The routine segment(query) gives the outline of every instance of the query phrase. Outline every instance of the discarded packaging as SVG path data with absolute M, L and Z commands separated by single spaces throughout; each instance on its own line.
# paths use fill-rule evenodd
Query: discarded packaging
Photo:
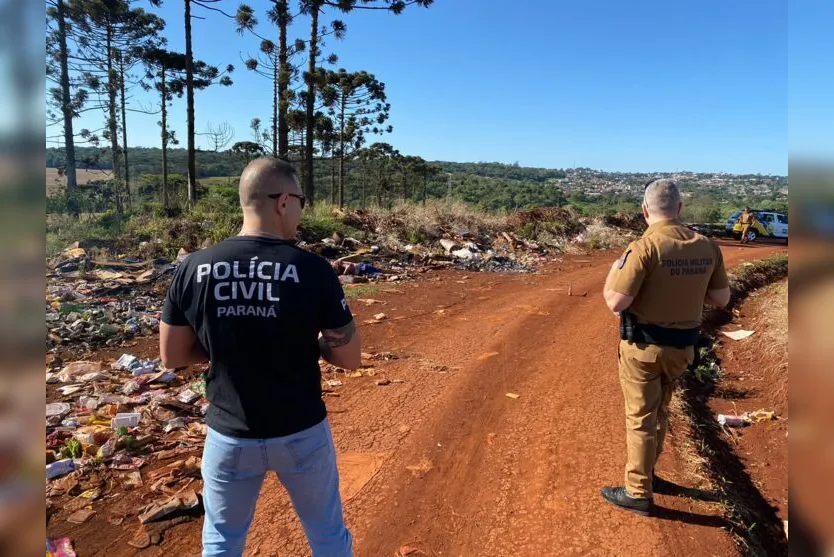
M 201 395 L 197 393 L 190 389 L 185 389 L 184 391 L 180 392 L 176 399 L 181 402 L 186 404 L 190 404 L 199 399 Z
M 116 362 L 111 365 L 112 368 L 117 370 L 130 371 L 134 366 L 138 365 L 139 361 L 138 358 L 129 354 L 123 354 Z
M 82 509 L 75 512 L 68 517 L 67 521 L 74 524 L 82 524 L 88 521 L 95 513 L 95 511 L 88 509 Z
M 57 461 L 51 463 L 46 466 L 46 479 L 51 479 L 68 474 L 75 470 L 75 462 L 71 459 L 65 459 Z
M 59 402 L 61 403 L 51 403 L 46 405 L 46 417 L 49 418 L 54 416 L 58 416 L 62 417 L 69 413 L 72 407 L 67 403 Z
M 729 427 L 741 427 L 745 426 L 749 424 L 749 420 L 744 416 L 733 416 L 729 415 L 719 414 L 717 418 L 719 424 Z
M 738 341 L 749 337 L 755 333 L 751 330 L 738 330 L 736 331 L 721 331 L 722 334 L 734 340 Z
M 131 428 L 137 426 L 141 418 L 141 413 L 119 413 L 112 419 L 111 424 L 112 429 L 118 429 L 122 427 Z
M 768 411 L 762 409 L 751 412 L 745 414 L 751 422 L 761 422 L 774 420 L 776 417 L 774 411 Z
M 144 512 L 139 515 L 139 519 L 142 524 L 159 520 L 178 511 L 190 510 L 198 506 L 199 502 L 196 494 L 192 489 L 164 501 L 156 502 L 150 505 Z
M 70 538 L 66 537 L 62 537 L 60 538 L 48 538 L 46 541 L 46 557 L 76 557 L 76 553 L 73 548 Z
M 177 417 L 167 422 L 163 429 L 164 433 L 168 433 L 176 429 L 181 429 L 187 427 L 187 422 L 185 418 L 181 417 Z

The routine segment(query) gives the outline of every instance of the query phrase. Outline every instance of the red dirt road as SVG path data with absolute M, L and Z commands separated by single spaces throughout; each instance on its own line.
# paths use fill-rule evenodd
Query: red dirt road
M 598 494 L 601 486 L 622 481 L 625 452 L 623 404 L 616 369 L 617 321 L 604 306 L 600 294 L 609 265 L 618 254 L 612 252 L 570 257 L 537 275 L 464 275 L 397 288 L 403 292 L 374 294 L 386 305 L 351 304 L 361 322 L 381 310 L 389 321 L 360 328 L 367 351 L 391 351 L 403 357 L 377 367 L 378 375 L 406 382 L 377 387 L 376 377 L 344 378 L 339 397 L 327 399 L 345 481 L 351 484 L 346 505 L 347 520 L 356 540 L 357 556 L 392 556 L 403 544 L 433 555 L 667 555 L 671 554 L 724 555 L 736 553 L 730 538 L 720 528 L 719 507 L 680 498 L 657 496 L 657 503 L 667 509 L 662 520 L 641 518 L 606 505 Z M 281 487 L 272 477 L 265 484 L 246 549 L 255 555 L 307 555 L 306 543 Z M 747 248 L 724 246 L 728 266 L 787 250 L 781 246 L 757 245 Z M 658 469 L 682 485 L 692 485 L 670 449 Z M 357 495 L 351 492 L 372 474 Z
M 601 293 L 608 267 L 620 253 L 611 251 L 566 257 L 533 275 L 446 272 L 428 275 L 424 281 L 384 288 L 368 297 L 382 302 L 368 305 L 357 299 L 350 303 L 360 327 L 365 353 L 393 352 L 399 359 L 367 362 L 374 366 L 374 377 L 338 377 L 343 383 L 326 399 L 340 461 L 347 522 L 355 538 L 356 555 L 364 557 L 393 556 L 403 545 L 422 551 L 411 555 L 475 556 L 624 555 L 735 555 L 734 543 L 723 529 L 720 506 L 679 497 L 656 496 L 661 518 L 641 518 L 605 504 L 598 492 L 603 485 L 622 484 L 625 449 L 623 402 L 616 369 L 617 321 L 602 302 Z M 246 555 L 309 556 L 309 551 L 299 523 L 279 482 L 272 476 L 264 484 L 247 545 Z M 200 548 L 200 521 L 169 529 L 162 545 L 141 553 L 149 555 L 197 555 Z M 678 452 L 679 441 L 673 429 L 658 469 L 665 477 L 685 486 L 699 485 Z M 788 251 L 785 246 L 756 244 L 748 247 L 723 245 L 727 266 Z M 132 549 L 121 543 L 104 552 L 109 555 L 131 554 Z M 379 324 L 362 324 L 380 311 L 389 317 Z M 392 380 L 391 385 L 376 385 L 382 377 Z

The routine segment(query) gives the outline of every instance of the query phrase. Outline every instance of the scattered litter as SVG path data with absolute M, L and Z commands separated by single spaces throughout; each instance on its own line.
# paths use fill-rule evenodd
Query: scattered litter
M 145 509 L 139 516 L 139 519 L 142 524 L 159 520 L 179 511 L 191 510 L 199 505 L 199 501 L 196 494 L 192 489 L 185 492 L 174 496 L 166 500 L 154 502 Z
M 64 460 L 59 460 L 46 465 L 46 479 L 52 479 L 69 473 L 75 470 L 75 462 L 71 459 L 62 459 Z
M 387 319 L 387 315 L 384 313 L 379 313 L 374 315 L 374 319 L 378 321 L 382 321 L 386 319 Z
M 76 557 L 76 553 L 73 548 L 72 541 L 67 537 L 62 537 L 60 538 L 47 538 L 46 543 L 46 557 Z
M 62 403 L 54 403 L 46 404 L 46 417 L 48 418 L 57 416 L 62 417 L 69 413 L 72 407 L 67 403 L 60 402 Z
M 144 484 L 140 471 L 133 471 L 123 476 L 122 482 L 124 486 L 130 489 L 135 489 L 143 486 Z
M 343 385 L 342 381 L 341 381 L 337 379 L 329 379 L 327 380 L 326 381 L 327 385 L 331 387 L 338 387 Z
M 752 335 L 753 335 L 755 331 L 749 330 L 739 330 L 735 331 L 721 331 L 722 334 L 734 340 L 738 341 L 747 338 Z
M 376 381 L 376 385 L 381 386 L 389 385 L 392 383 L 391 380 L 387 379 L 380 379 Z
M 91 509 L 82 509 L 77 511 L 72 514 L 67 518 L 67 522 L 75 524 L 82 524 L 88 521 L 96 513 Z
M 102 370 L 101 364 L 97 362 L 83 361 L 78 361 L 69 364 L 63 368 L 58 374 L 58 378 L 61 382 L 65 383 L 75 379 L 80 376 L 96 373 Z
M 180 392 L 176 399 L 181 402 L 186 404 L 190 404 L 199 399 L 201 395 L 197 393 L 190 389 L 185 389 L 184 391 Z
M 736 416 L 720 414 L 717 417 L 718 423 L 723 426 L 732 427 L 742 427 L 748 425 L 749 421 L 743 416 Z
M 499 352 L 496 352 L 492 351 L 494 352 L 489 352 L 482 354 L 476 358 L 478 361 L 482 361 L 493 357 L 499 354 Z
M 123 427 L 130 428 L 136 427 L 139 423 L 141 419 L 141 413 L 119 413 L 112 419 L 111 424 L 112 429 L 118 430 L 118 429 Z
M 760 409 L 753 412 L 746 413 L 749 420 L 756 423 L 774 420 L 776 416 L 774 411 L 767 411 L 763 409 Z
M 717 417 L 718 422 L 722 425 L 730 427 L 742 427 L 756 423 L 774 420 L 776 416 L 774 411 L 769 411 L 762 409 L 751 412 L 746 412 L 740 416 L 719 414 Z
M 507 395 L 506 396 L 512 399 L 517 399 L 521 396 L 518 394 L 510 392 L 509 392 L 505 394 Z
M 186 428 L 188 424 L 184 417 L 177 417 L 167 422 L 163 429 L 164 433 L 169 433 L 174 430 Z
M 116 370 L 130 371 L 134 366 L 138 365 L 139 361 L 138 357 L 128 354 L 123 354 L 116 362 L 111 365 L 112 368 Z

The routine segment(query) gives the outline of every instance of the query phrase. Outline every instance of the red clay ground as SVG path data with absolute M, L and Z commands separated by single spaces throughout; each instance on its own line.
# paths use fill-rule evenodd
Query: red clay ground
M 642 518 L 606 505 L 598 494 L 603 485 L 621 483 L 625 456 L 623 402 L 616 371 L 617 323 L 600 298 L 606 272 L 619 251 L 565 257 L 533 275 L 444 272 L 427 274 L 420 282 L 386 287 L 368 296 L 379 303 L 352 302 L 366 353 L 393 352 L 399 359 L 372 361 L 375 376 L 338 377 L 344 384 L 326 398 L 340 460 L 347 521 L 356 541 L 357 556 L 392 556 L 404 545 L 423 551 L 412 555 L 480 556 L 485 555 L 733 555 L 737 551 L 722 526 L 720 506 L 678 497 L 657 495 L 656 503 L 665 509 L 657 519 Z M 200 551 L 200 519 L 167 530 L 162 544 L 140 552 L 127 545 L 138 523 L 134 515 L 119 526 L 106 523 L 108 506 L 120 505 L 124 511 L 131 503 L 117 499 L 100 503 L 99 513 L 83 526 L 67 524 L 62 510 L 50 519 L 48 534 L 72 536 L 80 555 L 197 555 Z M 247 555 L 309 556 L 310 552 L 287 498 L 274 477 L 264 485 L 247 546 Z M 727 266 L 788 251 L 783 245 L 723 246 Z M 670 448 L 659 463 L 659 472 L 681 484 L 691 485 L 672 431 Z M 154 338 L 131 349 L 139 356 L 155 355 Z M 362 323 L 382 311 L 389 319 L 371 326 Z M 392 384 L 377 386 L 379 378 L 392 379 Z
M 734 322 L 723 328 L 728 331 L 741 328 L 756 331 L 754 335 L 741 341 L 720 337 L 721 350 L 719 354 L 724 372 L 710 405 L 715 413 L 736 414 L 762 409 L 775 411 L 778 420 L 755 424 L 748 427 L 730 431 L 735 452 L 742 460 L 751 478 L 765 498 L 776 508 L 781 519 L 788 520 L 788 281 L 784 280 L 755 292 L 746 300 Z

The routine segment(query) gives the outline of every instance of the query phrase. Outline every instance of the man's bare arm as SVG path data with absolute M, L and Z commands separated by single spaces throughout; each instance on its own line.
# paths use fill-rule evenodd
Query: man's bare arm
M 355 369 L 361 366 L 361 342 L 356 327 L 355 321 L 351 320 L 347 325 L 336 329 L 323 329 L 319 342 L 320 351 L 323 359 L 329 363 L 345 369 Z
M 160 322 L 160 355 L 164 366 L 169 369 L 183 367 L 194 364 L 208 362 L 208 357 L 200 345 L 193 329 L 189 326 L 175 326 Z
M 723 308 L 729 303 L 731 296 L 731 292 L 729 287 L 725 287 L 725 288 L 708 290 L 705 299 L 705 303 L 719 308 Z

